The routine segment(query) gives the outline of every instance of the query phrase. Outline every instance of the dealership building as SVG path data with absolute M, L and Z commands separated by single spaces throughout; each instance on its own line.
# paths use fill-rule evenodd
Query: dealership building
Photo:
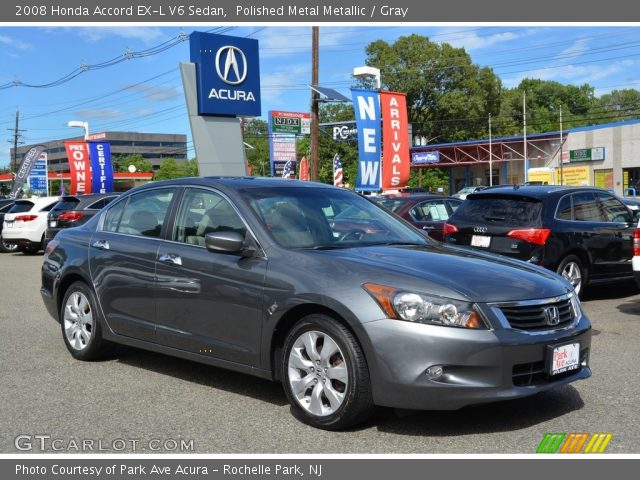
M 184 162 L 187 158 L 187 137 L 183 134 L 169 134 L 126 132 L 104 132 L 90 135 L 88 139 L 109 143 L 111 147 L 111 153 L 112 157 L 118 156 L 139 155 L 151 163 L 153 170 L 157 170 L 164 159 L 172 158 L 179 162 Z M 55 173 L 69 172 L 69 165 L 64 144 L 65 141 L 83 141 L 82 137 L 54 140 L 31 145 L 18 146 L 17 153 L 18 162 L 22 159 L 25 153 L 35 145 L 44 145 L 48 160 L 48 171 Z M 13 159 L 14 151 L 12 147 L 10 154 Z
M 554 184 L 595 186 L 611 190 L 620 195 L 634 194 L 636 188 L 640 189 L 640 119 L 628 121 L 603 124 L 560 131 L 517 136 L 418 146 L 412 147 L 412 166 L 419 168 L 447 168 L 451 170 L 450 181 L 450 192 L 455 192 L 468 185 L 511 184 L 533 181 Z

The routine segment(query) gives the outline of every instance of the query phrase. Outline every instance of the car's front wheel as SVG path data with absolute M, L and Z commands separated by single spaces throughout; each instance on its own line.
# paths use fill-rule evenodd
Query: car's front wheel
M 369 372 L 364 354 L 357 340 L 347 328 L 332 318 L 325 315 L 313 314 L 304 318 L 294 326 L 287 336 L 283 349 L 282 376 L 286 394 L 292 407 L 292 413 L 300 420 L 315 427 L 330 430 L 343 429 L 364 421 L 372 414 L 373 408 Z
M 102 357 L 107 352 L 109 345 L 102 337 L 100 320 L 94 293 L 84 282 L 74 282 L 66 292 L 61 307 L 60 320 L 63 337 L 66 347 L 74 358 L 87 361 L 94 360 Z
M 561 275 L 572 284 L 577 295 L 581 297 L 588 279 L 587 274 L 587 270 L 580 259 L 574 255 L 569 255 L 560 262 L 556 272 Z

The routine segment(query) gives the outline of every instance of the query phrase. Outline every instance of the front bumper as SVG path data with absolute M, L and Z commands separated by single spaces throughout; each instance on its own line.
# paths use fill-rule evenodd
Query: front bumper
M 369 362 L 374 401 L 378 405 L 408 409 L 454 410 L 469 405 L 524 397 L 577 380 L 590 377 L 589 354 L 591 343 L 591 329 L 589 320 L 581 315 L 571 328 L 553 331 L 532 333 L 513 329 L 475 330 L 418 324 L 398 320 L 384 319 L 362 325 L 371 343 L 374 358 Z M 580 366 L 577 370 L 551 377 L 545 372 L 549 346 L 576 342 L 580 344 Z M 432 366 L 443 366 L 444 374 L 436 380 L 428 378 L 426 370 Z

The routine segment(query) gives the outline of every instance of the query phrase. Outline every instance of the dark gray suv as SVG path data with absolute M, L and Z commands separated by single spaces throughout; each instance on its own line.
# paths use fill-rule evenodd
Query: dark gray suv
M 341 429 L 365 420 L 376 405 L 413 409 L 455 409 L 471 404 L 523 397 L 590 376 L 589 357 L 592 329 L 570 284 L 554 273 L 523 262 L 444 245 L 426 238 L 418 230 L 366 199 L 346 190 L 309 182 L 248 178 L 195 178 L 153 183 L 133 190 L 117 199 L 83 226 L 62 230 L 48 245 L 42 269 L 42 296 L 50 315 L 60 323 L 65 344 L 75 359 L 92 360 L 103 354 L 113 342 L 165 353 L 282 382 L 296 418 L 320 428 Z M 375 229 L 344 231 L 344 224 L 333 219 L 347 210 L 361 221 L 377 225 Z

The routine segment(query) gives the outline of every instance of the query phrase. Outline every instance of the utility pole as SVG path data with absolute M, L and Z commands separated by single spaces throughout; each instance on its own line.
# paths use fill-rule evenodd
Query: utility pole
M 489 113 L 489 146 L 489 172 L 490 186 L 494 185 L 493 184 L 492 162 L 492 130 L 491 117 L 491 113 Z
M 523 94 L 523 118 L 524 140 L 524 146 L 523 150 L 524 154 L 524 164 L 523 162 L 524 170 L 524 183 L 528 182 L 527 162 L 527 158 L 528 154 L 527 149 L 527 139 L 526 116 L 526 90 Z
M 559 151 L 560 171 L 560 185 L 563 185 L 563 157 L 562 159 L 563 151 L 563 134 L 562 111 L 562 105 L 560 105 L 559 117 L 560 123 L 560 147 Z
M 13 138 L 8 141 L 13 144 L 13 155 L 11 159 L 10 168 L 13 173 L 16 173 L 18 168 L 18 154 L 17 150 L 19 145 L 25 143 L 19 140 L 25 130 L 19 130 L 19 111 L 17 109 L 15 117 L 15 125 L 14 129 L 6 129 L 13 132 Z
M 319 162 L 319 103 L 320 95 L 312 88 L 311 105 L 311 137 L 310 160 L 311 164 L 310 181 L 318 182 Z M 312 29 L 312 85 L 317 86 L 319 82 L 319 27 L 315 25 Z

